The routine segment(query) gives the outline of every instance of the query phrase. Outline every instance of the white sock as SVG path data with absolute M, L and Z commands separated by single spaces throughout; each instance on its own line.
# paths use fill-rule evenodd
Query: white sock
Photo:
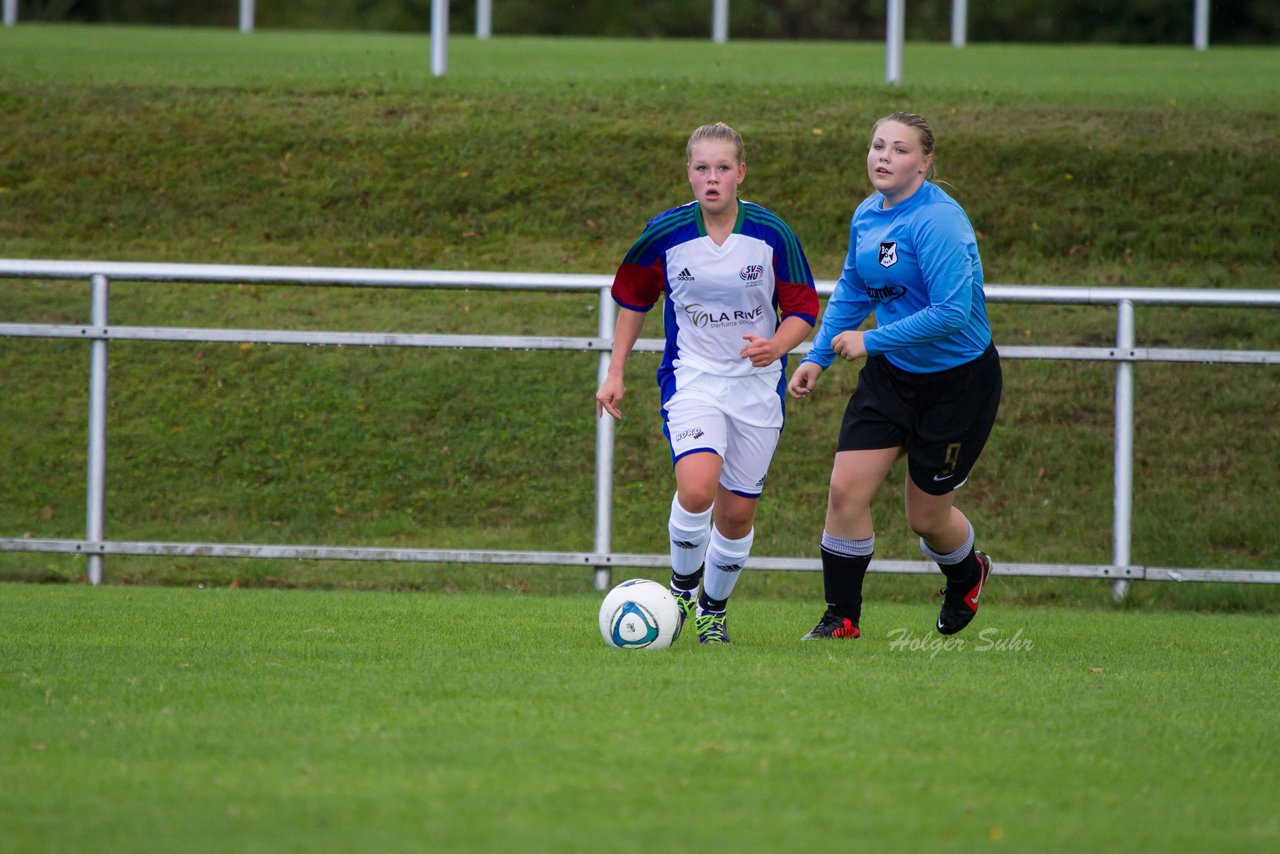
M 705 561 L 706 565 L 703 583 L 703 591 L 708 598 L 721 601 L 728 599 L 749 557 L 754 537 L 754 529 L 741 539 L 731 540 L 725 537 L 713 527 Z
M 707 551 L 710 532 L 711 507 L 702 513 L 691 513 L 683 508 L 679 502 L 677 493 L 672 500 L 669 522 L 670 549 L 673 572 L 680 575 L 692 575 L 702 566 Z
M 942 566 L 954 565 L 960 563 L 972 549 L 975 541 L 974 530 L 971 523 L 968 528 L 967 538 L 964 544 L 953 552 L 945 554 L 934 551 L 925 541 L 922 536 L 919 540 L 919 546 L 922 552 L 930 559 Z

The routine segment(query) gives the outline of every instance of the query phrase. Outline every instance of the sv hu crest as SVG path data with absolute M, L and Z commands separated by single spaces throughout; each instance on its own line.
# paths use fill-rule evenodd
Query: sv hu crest
M 889 242 L 881 242 L 879 246 L 879 264 L 883 267 L 887 268 L 892 266 L 897 263 L 898 257 L 896 240 Z

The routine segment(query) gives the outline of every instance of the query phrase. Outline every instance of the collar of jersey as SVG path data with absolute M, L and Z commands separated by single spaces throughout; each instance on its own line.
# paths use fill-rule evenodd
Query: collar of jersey
M 738 198 L 738 208 L 736 220 L 731 233 L 736 235 L 741 233 L 745 217 L 745 202 Z M 695 200 L 695 220 L 697 227 L 699 236 L 704 237 L 708 236 L 700 205 Z

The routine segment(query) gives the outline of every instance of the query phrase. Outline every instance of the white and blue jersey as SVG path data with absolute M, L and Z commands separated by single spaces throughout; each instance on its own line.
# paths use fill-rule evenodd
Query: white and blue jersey
M 739 201 L 737 221 L 731 235 L 719 246 L 707 234 L 697 201 L 669 210 L 651 219 L 618 268 L 611 292 L 618 305 L 643 313 L 651 309 L 665 292 L 664 325 L 666 344 L 658 376 L 665 400 L 675 391 L 675 374 L 682 369 L 724 377 L 783 373 L 782 360 L 758 369 L 740 355 L 748 333 L 771 339 L 783 318 L 798 315 L 814 325 L 820 307 L 809 263 L 796 236 L 779 217 L 759 205 Z
M 805 360 L 827 368 L 835 358 L 830 343 L 836 334 L 857 328 L 873 312 L 877 327 L 864 333 L 867 355 L 882 355 L 895 366 L 912 373 L 934 373 L 979 359 L 992 342 L 985 302 L 982 266 L 972 225 L 960 205 L 934 183 L 926 182 L 911 197 L 888 209 L 882 209 L 883 195 L 876 193 L 861 202 L 851 220 L 848 252 L 841 276 L 828 303 L 820 329 Z

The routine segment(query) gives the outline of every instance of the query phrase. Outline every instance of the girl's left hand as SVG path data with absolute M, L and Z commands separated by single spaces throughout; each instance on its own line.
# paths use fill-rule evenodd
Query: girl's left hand
M 759 368 L 768 366 L 783 355 L 777 352 L 773 341 L 753 334 L 747 334 L 742 337 L 748 342 L 740 351 L 740 356 L 750 360 L 753 367 Z

